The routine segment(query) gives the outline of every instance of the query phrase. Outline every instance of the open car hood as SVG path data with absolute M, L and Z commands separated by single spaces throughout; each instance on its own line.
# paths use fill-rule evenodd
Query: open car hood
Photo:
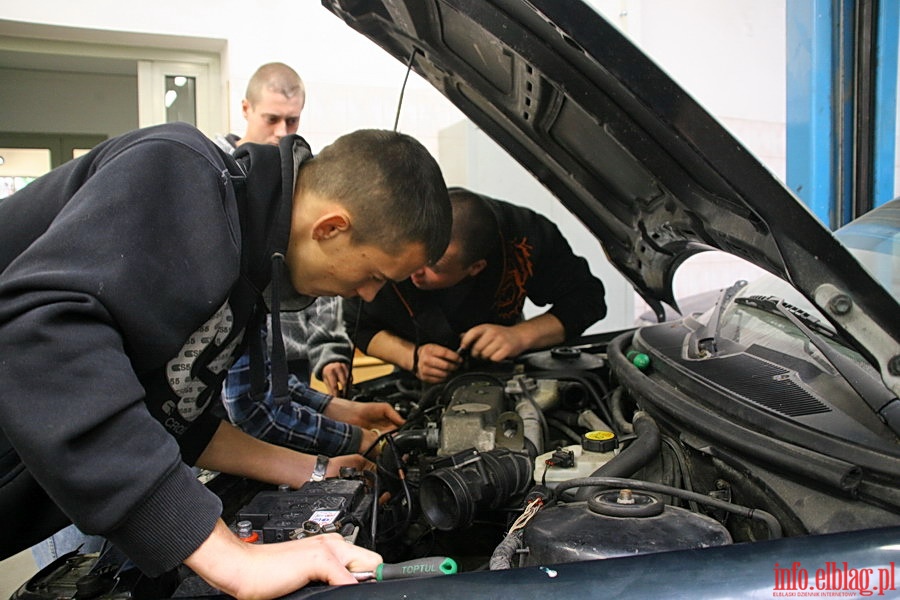
M 820 222 L 730 134 L 647 57 L 592 8 L 575 0 L 323 0 L 323 5 L 428 81 L 529 171 L 596 235 L 611 261 L 661 317 L 664 302 L 677 309 L 672 289 L 673 273 L 686 258 L 702 250 L 717 249 L 739 256 L 790 282 L 811 301 L 878 367 L 890 388 L 900 393 L 900 322 L 897 302 L 870 276 Z M 845 298 L 853 300 L 847 312 Z

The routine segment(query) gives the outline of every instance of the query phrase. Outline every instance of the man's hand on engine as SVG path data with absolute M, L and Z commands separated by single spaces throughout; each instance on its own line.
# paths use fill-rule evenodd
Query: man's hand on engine
M 421 380 L 427 383 L 439 383 L 445 381 L 449 375 L 458 369 L 462 363 L 462 357 L 455 351 L 438 344 L 429 343 L 415 348 L 417 356 L 415 375 Z

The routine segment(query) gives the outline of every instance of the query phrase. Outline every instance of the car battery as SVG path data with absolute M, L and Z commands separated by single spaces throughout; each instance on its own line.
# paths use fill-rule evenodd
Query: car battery
M 248 521 L 261 543 L 275 543 L 327 532 L 337 532 L 347 537 L 353 535 L 360 525 L 364 524 L 371 509 L 372 502 L 362 481 L 353 479 L 329 479 L 317 482 L 309 481 L 296 490 L 283 487 L 277 490 L 261 491 L 235 515 L 235 522 Z

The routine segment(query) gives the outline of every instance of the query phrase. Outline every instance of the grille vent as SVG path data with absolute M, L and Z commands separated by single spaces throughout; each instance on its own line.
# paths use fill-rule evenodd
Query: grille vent
M 691 363 L 690 368 L 704 378 L 741 396 L 750 401 L 790 417 L 798 417 L 831 412 L 830 408 L 791 379 L 789 370 L 749 355 L 743 354 L 713 360 Z

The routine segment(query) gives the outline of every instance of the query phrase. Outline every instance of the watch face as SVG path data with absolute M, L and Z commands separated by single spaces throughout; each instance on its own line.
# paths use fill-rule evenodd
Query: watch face
M 329 460 L 329 457 L 320 454 L 317 458 L 315 466 L 309 481 L 320 481 L 324 480 Z

